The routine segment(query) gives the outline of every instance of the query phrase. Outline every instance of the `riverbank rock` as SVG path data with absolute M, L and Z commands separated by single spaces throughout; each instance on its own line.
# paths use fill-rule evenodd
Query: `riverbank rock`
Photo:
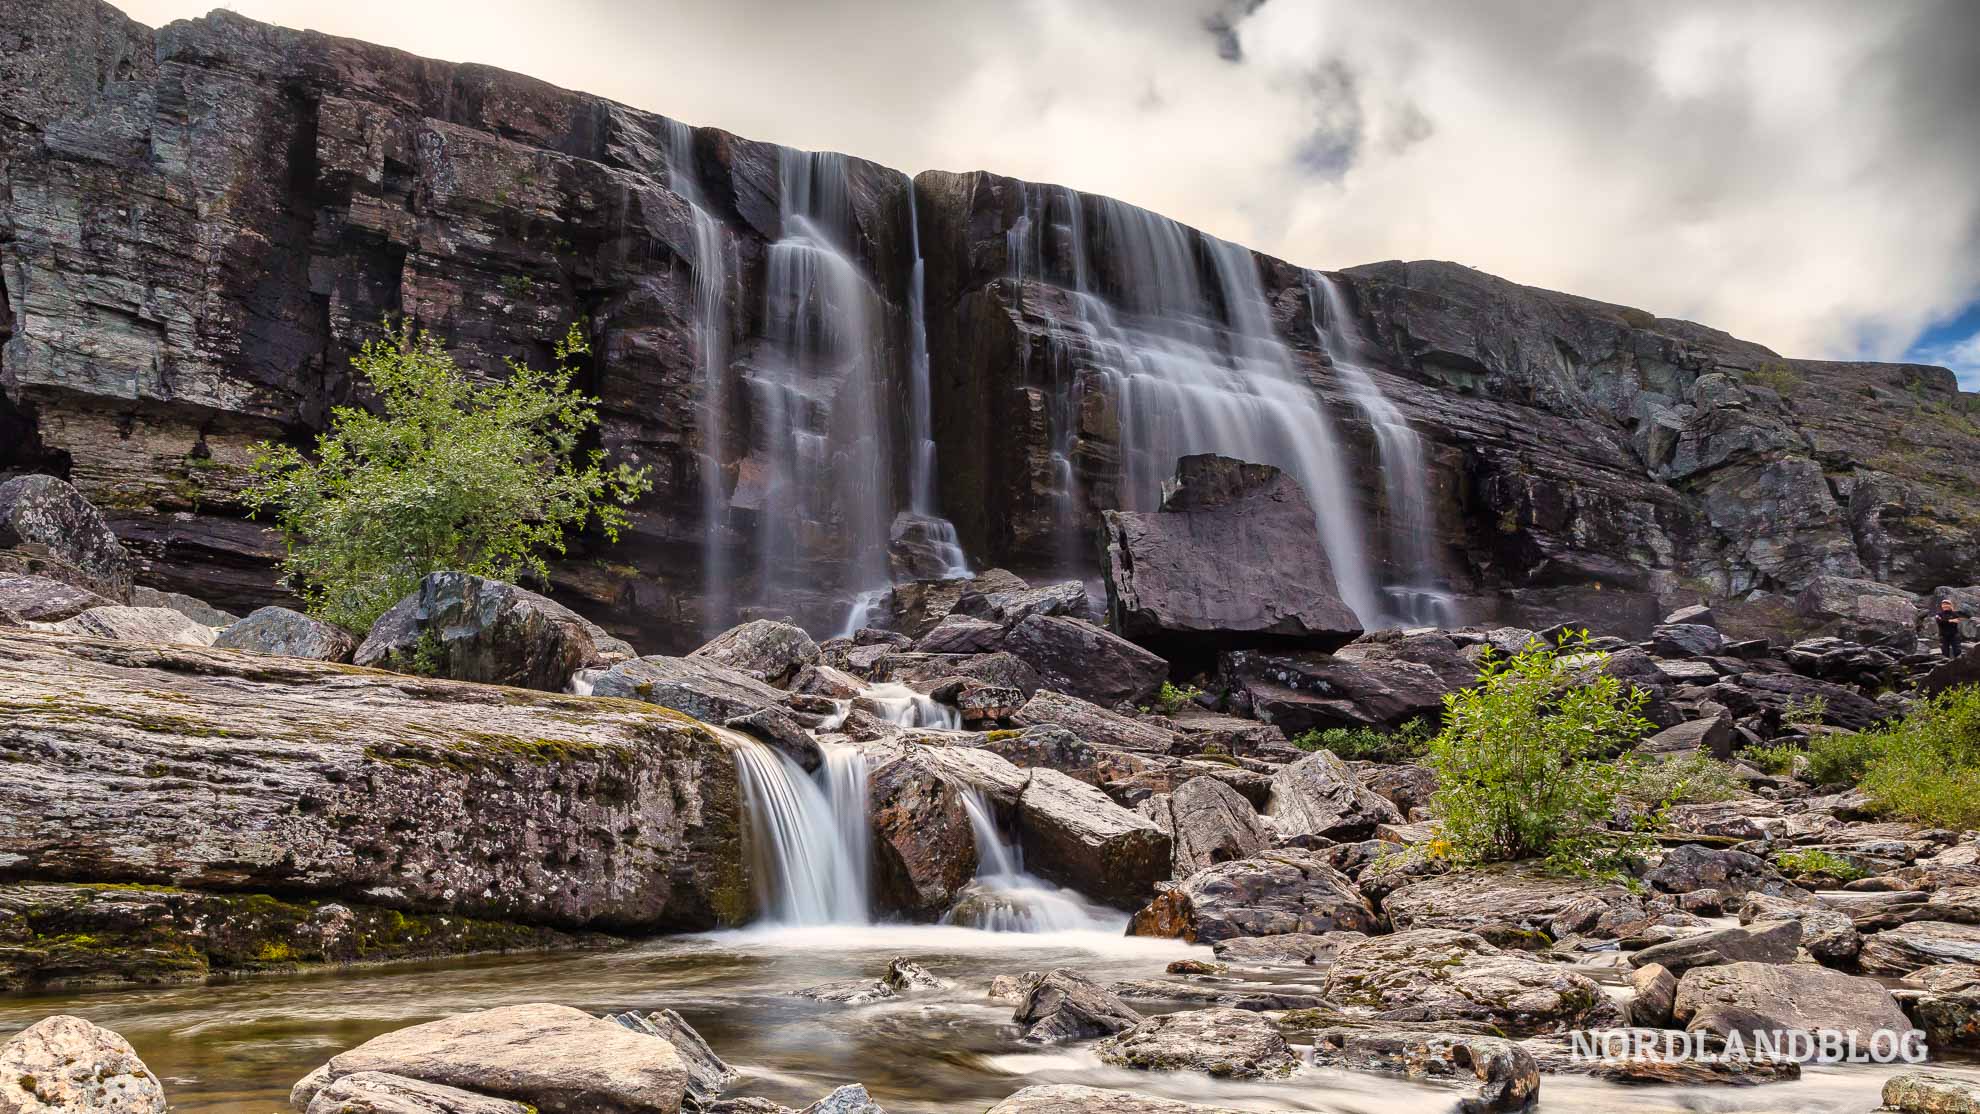
M 1069 968 L 1058 968 L 1047 973 L 1031 986 L 1012 1018 L 1022 1028 L 1022 1040 L 1032 1043 L 1050 1043 L 1106 1036 L 1132 1028 L 1143 1020 L 1141 1015 L 1109 989 Z
M 1370 933 L 1380 931 L 1382 920 L 1351 879 L 1328 864 L 1323 853 L 1285 847 L 1209 867 L 1180 882 L 1164 883 L 1153 901 L 1136 913 L 1128 928 L 1132 935 L 1179 937 L 1192 943 L 1213 944 L 1239 937 L 1345 932 Z
M 1639 968 L 1657 964 L 1678 977 L 1694 968 L 1737 962 L 1778 964 L 1794 962 L 1801 942 L 1801 923 L 1795 920 L 1786 920 L 1753 929 L 1728 928 L 1658 943 L 1629 955 L 1629 965 Z
M 1049 690 L 1039 690 L 1011 717 L 1014 724 L 1021 726 L 1060 725 L 1092 745 L 1154 755 L 1169 755 L 1176 744 L 1177 734 L 1166 721 L 1152 717 L 1131 717 L 1121 715 L 1088 701 Z
M 382 1072 L 365 1071 L 343 1076 L 317 1090 L 299 1114 L 530 1114 L 534 1107 L 524 1102 L 490 1097 L 459 1088 Z
M 886 1114 L 885 1110 L 874 1101 L 862 1085 L 853 1084 L 839 1087 L 823 1098 L 805 1108 L 800 1114 Z
M 466 1013 L 386 1033 L 330 1059 L 317 1083 L 324 1090 L 348 1076 L 369 1072 L 389 1074 L 526 1103 L 547 1114 L 672 1114 L 681 1108 L 688 1076 L 684 1060 L 669 1041 L 630 1030 L 616 1023 L 561 1005 L 527 1004 Z
M 1377 825 L 1401 823 L 1404 818 L 1391 802 L 1366 788 L 1341 759 L 1330 752 L 1321 749 L 1278 771 L 1273 777 L 1269 812 L 1275 833 L 1282 839 L 1300 836 L 1318 836 L 1345 841 L 1370 837 Z
M 133 590 L 136 562 L 93 504 L 67 482 L 49 475 L 26 475 L 0 483 L 0 549 L 24 549 L 46 553 L 81 574 L 79 585 L 117 602 L 129 601 Z
M 566 928 L 704 929 L 747 920 L 752 904 L 741 856 L 741 807 L 733 755 L 723 740 L 677 714 L 639 704 L 383 674 L 334 664 L 195 648 L 96 642 L 36 631 L 0 630 L 0 700 L 9 710 L 0 741 L 0 858 L 17 878 L 167 884 L 194 889 L 266 892 Z
M 1691 1031 L 1725 1035 L 1736 1030 L 1745 1034 L 1755 1030 L 1832 1030 L 1854 1034 L 1857 1046 L 1866 1049 L 1877 1030 L 1905 1033 L 1912 1027 L 1889 990 L 1873 979 L 1853 976 L 1815 965 L 1741 962 L 1693 968 L 1680 979 L 1672 1010 L 1673 1021 Z
M 1073 1085 L 1044 1085 L 1024 1088 L 996 1105 L 986 1114 L 1246 1114 L 1236 1109 L 1195 1104 L 1119 1091 Z
M 508 583 L 459 572 L 436 572 L 423 579 L 418 590 L 380 616 L 354 654 L 356 664 L 421 675 L 561 692 L 578 669 L 602 668 L 634 656 L 631 647 L 555 601 Z
M 1257 1013 L 1228 1007 L 1158 1015 L 1099 1043 L 1096 1050 L 1102 1062 L 1144 1070 L 1192 1070 L 1220 1078 L 1246 1079 L 1290 1074 L 1300 1061 L 1274 1024 Z
M 1312 506 L 1296 481 L 1276 467 L 1205 454 L 1182 457 L 1158 512 L 1105 511 L 1106 578 L 1111 625 L 1121 634 L 1176 659 L 1193 656 L 1208 664 L 1217 650 L 1264 646 L 1330 651 L 1360 636 L 1362 624 L 1340 597 L 1328 556 L 1316 533 Z
M 1324 966 L 1330 964 L 1341 949 L 1368 939 L 1362 932 L 1341 931 L 1320 934 L 1290 933 L 1252 937 L 1233 937 L 1211 945 L 1218 961 L 1237 967 L 1289 967 Z
M 793 625 L 769 620 L 753 620 L 725 632 L 688 654 L 689 658 L 704 660 L 747 674 L 772 685 L 788 683 L 802 669 L 819 661 L 819 647 L 805 631 Z
M 1411 1078 L 1453 1082 L 1476 1082 L 1476 1089 L 1456 1105 L 1460 1114 L 1510 1114 L 1527 1109 L 1539 1096 L 1541 1077 L 1532 1053 L 1515 1041 L 1479 1035 L 1398 1030 L 1339 1028 L 1319 1031 L 1313 1039 L 1313 1059 L 1316 1064 L 1401 1075 Z
M 1258 853 L 1272 843 L 1251 803 L 1227 784 L 1215 777 L 1199 776 L 1182 783 L 1167 798 L 1168 829 L 1172 836 L 1172 877 L 1183 880 L 1205 868 Z
M 1908 1071 L 1886 1080 L 1881 1092 L 1882 1109 L 1902 1114 L 1980 1114 L 1980 1081 L 1940 1072 Z
M 981 858 L 963 796 L 970 787 L 957 781 L 927 750 L 912 745 L 891 751 L 870 768 L 867 809 L 873 837 L 875 897 L 882 909 L 923 921 L 935 919 L 948 910 L 975 875 Z
M 1098 789 L 1051 769 L 1032 769 L 1017 802 L 1018 830 L 1027 870 L 1107 904 L 1131 910 L 1146 901 L 1157 883 L 1170 877 L 1172 838 L 1149 819 L 1119 806 Z
M 1343 1004 L 1371 1011 L 1376 1018 L 1395 1021 L 1444 1022 L 1452 1019 L 1491 1022 L 1510 1035 L 1620 1025 L 1623 1012 L 1594 982 L 1563 967 L 1500 950 L 1475 934 L 1443 929 L 1415 929 L 1378 937 L 1340 950 L 1322 985 L 1322 995 Z
M 160 1083 L 122 1036 L 75 1016 L 53 1015 L 33 1024 L 0 1044 L 0 1110 L 15 1114 L 164 1114 L 168 1106 Z
M 1009 628 L 1001 648 L 1036 670 L 1038 683 L 1032 687 L 1062 692 L 1109 708 L 1123 702 L 1146 703 L 1168 677 L 1169 665 L 1163 658 L 1096 625 L 1070 616 L 1033 613 Z
M 1903 976 L 1924 967 L 1942 964 L 1980 964 L 1980 925 L 1924 920 L 1917 920 L 1865 936 L 1858 957 L 1860 968 L 1869 975 Z
M 359 639 L 342 628 L 283 607 L 271 606 L 258 609 L 223 629 L 213 643 L 214 647 L 273 656 L 301 658 L 333 662 L 350 662 L 356 650 Z
M 1455 929 L 1475 933 L 1502 947 L 1535 948 L 1570 934 L 1609 940 L 1633 934 L 1658 917 L 1641 896 L 1616 883 L 1552 876 L 1525 864 L 1504 864 L 1452 872 L 1412 881 L 1390 892 L 1383 900 L 1383 910 L 1398 930 L 1423 928 Z
M 54 623 L 66 620 L 93 608 L 112 606 L 114 601 L 86 588 L 42 576 L 25 575 L 0 578 L 0 609 L 22 621 Z
M 1801 929 L 1801 944 L 1814 959 L 1828 966 L 1846 967 L 1854 963 L 1862 945 L 1863 937 L 1848 915 L 1817 900 L 1803 901 L 1750 891 L 1745 897 L 1739 913 L 1742 923 L 1755 927 L 1787 921 L 1798 923 Z
M 1359 642 L 1332 654 L 1247 650 L 1227 652 L 1220 660 L 1218 675 L 1228 689 L 1256 718 L 1280 728 L 1289 738 L 1311 729 L 1364 726 L 1392 730 L 1416 718 L 1432 724 L 1440 721 L 1444 695 L 1476 681 L 1475 668 L 1466 671 L 1461 679 L 1450 676 L 1446 663 L 1431 664 L 1369 652 Z
M 670 1008 L 644 1012 L 631 1012 L 608 1016 L 608 1020 L 632 1031 L 667 1041 L 682 1059 L 686 1070 L 685 1101 L 691 1107 L 706 1107 L 739 1078 L 741 1074 L 724 1062 L 700 1034 L 678 1013 Z
M 124 642 L 194 646 L 211 646 L 217 634 L 213 629 L 196 623 L 174 609 L 112 605 L 92 608 L 54 625 L 54 630 L 83 637 Z

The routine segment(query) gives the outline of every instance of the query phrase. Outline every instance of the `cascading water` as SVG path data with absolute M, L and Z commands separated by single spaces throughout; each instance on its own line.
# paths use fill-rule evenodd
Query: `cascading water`
M 784 753 L 733 731 L 714 728 L 732 744 L 750 826 L 749 851 L 763 921 L 784 926 L 870 924 L 870 835 L 867 819 L 867 768 L 856 746 L 826 745 L 818 781 Z
M 885 582 L 888 517 L 893 500 L 887 393 L 884 389 L 885 301 L 855 263 L 848 169 L 843 155 L 785 150 L 780 155 L 780 238 L 767 249 L 765 346 L 745 376 L 755 430 L 754 461 L 738 488 L 736 502 L 754 509 L 765 602 L 784 602 L 801 592 L 820 588 L 863 589 Z
M 1024 212 L 1009 233 L 1013 272 L 1021 291 L 1025 279 L 1053 282 L 1068 290 L 1078 311 L 1078 336 L 1054 345 L 1050 394 L 1065 406 L 1050 411 L 1056 465 L 1065 473 L 1055 492 L 1063 521 L 1080 515 L 1073 459 L 1079 433 L 1069 366 L 1088 363 L 1100 373 L 1118 407 L 1122 459 L 1119 502 L 1129 509 L 1153 509 L 1180 456 L 1210 451 L 1283 468 L 1297 479 L 1316 507 L 1316 524 L 1344 600 L 1366 624 L 1376 623 L 1383 610 L 1331 423 L 1313 386 L 1303 380 L 1273 328 L 1254 257 L 1247 249 L 1205 237 L 1151 212 L 1105 198 L 1084 198 L 1060 187 L 1026 186 Z M 1222 315 L 1201 283 L 1206 255 L 1218 281 Z M 1105 268 L 1094 268 L 1088 240 L 1104 246 Z M 1090 238 L 1083 206 L 1092 205 L 1099 216 Z
M 997 825 L 991 805 L 979 791 L 966 791 L 961 798 L 971 825 L 978 858 L 976 877 L 944 922 L 963 924 L 988 931 L 1029 933 L 1079 931 L 1121 932 L 1127 919 L 1116 911 L 1091 904 L 1076 892 L 1053 885 L 1024 871 L 1020 850 L 1007 839 Z
M 728 336 L 725 329 L 724 310 L 730 273 L 729 246 L 720 221 L 709 212 L 698 179 L 693 152 L 694 134 L 689 125 L 670 119 L 665 122 L 669 189 L 688 204 L 694 219 L 695 257 L 692 264 L 696 290 L 696 341 L 702 384 L 702 436 L 701 493 L 703 520 L 703 555 L 704 609 L 710 629 L 726 624 L 730 605 L 728 594 L 732 575 L 723 534 L 729 502 L 722 473 L 723 434 L 726 418 Z
M 1307 271 L 1306 282 L 1313 328 L 1340 380 L 1368 420 L 1375 436 L 1387 512 L 1391 564 L 1404 579 L 1385 588 L 1391 613 L 1409 625 L 1457 626 L 1453 597 L 1441 587 L 1434 542 L 1434 530 L 1422 440 L 1367 370 L 1365 344 L 1337 283 L 1321 272 Z
M 915 528 L 945 580 L 970 576 L 970 570 L 953 524 L 939 514 L 935 490 L 937 447 L 933 434 L 932 379 L 925 314 L 925 262 L 920 245 L 917 205 L 914 190 L 909 191 L 909 221 L 913 258 L 909 289 L 909 323 L 910 331 L 908 393 L 909 511 Z M 903 535 L 908 524 L 897 522 L 893 533 Z

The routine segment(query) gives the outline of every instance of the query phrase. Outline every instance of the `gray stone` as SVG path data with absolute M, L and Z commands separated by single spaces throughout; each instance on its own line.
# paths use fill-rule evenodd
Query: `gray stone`
M 1629 1022 L 1633 1027 L 1659 1029 L 1670 1028 L 1678 978 L 1669 970 L 1653 961 L 1636 965 L 1630 977 L 1634 995 L 1628 1006 Z
M 1099 1043 L 1096 1050 L 1102 1062 L 1143 1070 L 1191 1070 L 1222 1078 L 1244 1079 L 1289 1075 L 1300 1061 L 1273 1023 L 1255 1012 L 1230 1008 L 1215 1008 L 1154 1016 Z
M 1234 937 L 1213 943 L 1213 951 L 1219 960 L 1238 967 L 1290 967 L 1323 966 L 1329 964 L 1342 948 L 1368 939 L 1365 933 L 1344 931 L 1319 934 L 1293 933 L 1251 937 Z
M 1378 824 L 1401 822 L 1403 818 L 1392 803 L 1364 787 L 1340 758 L 1327 751 L 1317 751 L 1280 770 L 1273 778 L 1271 804 L 1268 812 L 1279 837 L 1320 836 L 1341 840 L 1362 838 L 1370 835 Z
M 68 619 L 90 609 L 112 605 L 113 601 L 88 589 L 45 577 L 28 575 L 0 578 L 0 607 L 23 621 L 55 623 Z
M 1672 1010 L 1674 1021 L 1690 1030 L 1724 1035 L 1735 1030 L 1747 1033 L 1756 1030 L 1833 1030 L 1853 1035 L 1857 1046 L 1867 1048 L 1873 1035 L 1881 1030 L 1903 1033 L 1911 1027 L 1889 990 L 1875 980 L 1811 965 L 1740 962 L 1692 968 L 1680 979 Z
M 1003 649 L 1026 663 L 1037 672 L 1038 682 L 1031 689 L 1043 687 L 1111 707 L 1122 702 L 1141 703 L 1150 699 L 1170 673 L 1166 660 L 1089 622 L 1066 616 L 1032 614 L 1008 629 Z
M 116 602 L 128 601 L 131 597 L 136 562 L 93 504 L 67 482 L 49 475 L 26 475 L 0 483 L 0 549 L 39 547 L 82 573 L 87 582 L 81 585 Z
M 1679 977 L 1692 968 L 1735 962 L 1778 964 L 1793 962 L 1801 940 L 1801 923 L 1788 919 L 1753 930 L 1729 928 L 1660 943 L 1634 953 L 1628 958 L 1631 966 L 1639 968 L 1657 964 Z
M 1073 1085 L 1042 1085 L 1024 1088 L 991 1108 L 986 1114 L 1245 1114 L 1238 1109 L 1194 1104 L 1115 1090 L 1109 1090 Z
M 1027 870 L 1105 903 L 1132 909 L 1146 901 L 1158 882 L 1170 876 L 1172 837 L 1146 818 L 1122 808 L 1097 789 L 1052 769 L 1033 769 L 1017 803 L 1019 832 Z
M 818 646 L 805 631 L 790 624 L 764 620 L 755 620 L 730 629 L 692 652 L 687 657 L 706 661 L 747 674 L 773 685 L 791 681 L 800 670 L 817 662 L 819 655 Z
M 212 645 L 216 637 L 214 629 L 196 623 L 174 609 L 113 605 L 91 608 L 53 626 L 55 630 L 84 637 L 125 642 L 205 647 Z
M 222 630 L 213 643 L 215 648 L 237 650 L 265 655 L 335 662 L 350 662 L 359 642 L 349 631 L 286 608 L 269 606 L 257 610 Z
M 1050 1043 L 1106 1036 L 1132 1028 L 1141 1022 L 1142 1016 L 1110 990 L 1069 968 L 1058 968 L 1047 973 L 1032 987 L 1012 1017 L 1023 1030 L 1022 1040 L 1032 1043 Z
M 353 656 L 354 663 L 402 672 L 560 692 L 579 669 L 602 668 L 631 657 L 631 648 L 559 603 L 514 585 L 461 572 L 435 572 L 422 580 L 418 590 L 389 609 L 376 621 Z
M 382 1072 L 365 1071 L 343 1076 L 314 1089 L 312 1097 L 300 1114 L 527 1114 L 532 1109 L 527 1103 L 477 1094 L 471 1091 Z
M 1518 1042 L 1489 1036 L 1396 1029 L 1335 1028 L 1316 1033 L 1313 1046 L 1314 1063 L 1444 1082 L 1477 1082 L 1477 1089 L 1455 1105 L 1459 1114 L 1511 1114 L 1528 1109 L 1539 1096 L 1541 1076 L 1533 1055 Z
M 1375 938 L 1341 950 L 1328 970 L 1321 992 L 1331 1000 L 1370 1011 L 1382 1020 L 1448 1023 L 1452 1020 L 1488 1021 L 1510 1035 L 1614 1026 L 1622 1021 L 1622 1011 L 1593 981 L 1563 967 L 1501 950 L 1474 934 L 1444 929 L 1413 929 Z
M 1980 1081 L 1941 1072 L 1909 1071 L 1894 1076 L 1885 1082 L 1881 1092 L 1882 1108 L 1899 1114 L 1980 1114 Z
M 42 1019 L 0 1044 L 0 1110 L 18 1114 L 165 1114 L 168 1105 L 159 1081 L 122 1036 L 77 1017 L 57 1014 Z
M 1873 975 L 1901 976 L 1927 966 L 1952 963 L 1980 964 L 1980 924 L 1963 924 L 1920 919 L 1865 936 L 1858 958 L 1862 971 Z
M 1283 848 L 1206 868 L 1179 882 L 1165 884 L 1130 923 L 1129 932 L 1135 935 L 1176 937 L 1208 945 L 1245 936 L 1269 936 L 1283 933 L 1378 932 L 1382 921 L 1352 880 L 1328 864 L 1320 852 Z
M 211 606 L 203 600 L 185 593 L 161 591 L 143 585 L 133 589 L 131 602 L 134 606 L 147 607 L 164 607 L 176 610 L 201 625 L 219 628 L 225 627 L 238 620 L 240 616 Z
M 1197 776 L 1179 785 L 1168 797 L 1169 822 L 1166 826 L 1173 838 L 1172 877 L 1182 880 L 1207 867 L 1256 854 L 1271 842 L 1251 804 L 1233 788 L 1214 777 Z
M 1161 755 L 1168 755 L 1177 743 L 1177 735 L 1170 723 L 1161 717 L 1130 717 L 1121 715 L 1088 701 L 1049 690 L 1039 690 L 1012 717 L 1013 723 L 1023 726 L 1057 725 L 1065 728 L 1089 743 L 1109 748 Z

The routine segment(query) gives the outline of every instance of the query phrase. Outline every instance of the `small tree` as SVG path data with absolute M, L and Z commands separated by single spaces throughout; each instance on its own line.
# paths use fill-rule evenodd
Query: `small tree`
M 579 439 L 597 423 L 596 401 L 572 389 L 573 360 L 589 351 L 576 324 L 557 345 L 555 369 L 544 373 L 511 360 L 507 380 L 483 386 L 470 382 L 434 336 L 406 324 L 367 344 L 351 362 L 377 400 L 376 411 L 349 405 L 334 409 L 312 459 L 286 445 L 258 444 L 245 500 L 255 514 L 272 510 L 286 542 L 285 572 L 313 615 L 360 632 L 434 570 L 456 569 L 501 579 L 548 575 L 544 555 L 565 553 L 565 533 L 594 518 L 610 541 L 628 521 L 624 507 L 650 488 L 647 469 L 606 468 L 598 450 L 578 460 Z
M 1630 810 L 1632 769 L 1611 759 L 1650 727 L 1639 713 L 1648 694 L 1601 670 L 1606 655 L 1587 651 L 1586 632 L 1563 639 L 1559 650 L 1534 642 L 1508 660 L 1488 653 L 1482 660 L 1478 686 L 1445 696 L 1444 729 L 1430 741 L 1428 762 L 1438 773 L 1439 789 L 1431 803 L 1451 858 L 1470 863 L 1546 858 L 1553 869 L 1580 874 L 1612 874 L 1649 847 L 1649 835 L 1619 823 L 1619 815 Z

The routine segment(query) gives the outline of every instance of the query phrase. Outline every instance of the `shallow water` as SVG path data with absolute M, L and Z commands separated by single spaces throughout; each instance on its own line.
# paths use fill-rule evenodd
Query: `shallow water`
M 983 997 L 992 976 L 1069 964 L 1100 980 L 1158 978 L 1171 960 L 1210 953 L 1178 943 L 1098 933 L 995 934 L 956 927 L 879 927 L 751 931 L 657 941 L 606 953 L 497 957 L 246 980 L 217 984 L 0 999 L 0 1033 L 13 1031 L 53 1012 L 75 1013 L 124 1034 L 165 1083 L 175 1110 L 187 1114 L 264 1114 L 283 1109 L 291 1083 L 334 1054 L 387 1030 L 461 1011 L 523 1002 L 556 1002 L 596 1012 L 669 1007 L 679 1010 L 745 1078 L 731 1093 L 762 1095 L 800 1108 L 840 1083 L 862 1082 L 892 1114 L 980 1111 L 1022 1086 L 1053 1081 L 1112 1086 L 1254 1110 L 1324 1111 L 1333 1114 L 1446 1114 L 1455 1102 L 1451 1089 L 1309 1067 L 1285 1082 L 1231 1083 L 1189 1074 L 1150 1074 L 1103 1066 L 1085 1047 L 1041 1049 L 1016 1043 L 1010 1008 Z M 1665 1112 L 1825 1112 L 1859 1114 L 1876 1106 L 1881 1083 L 1894 1068 L 1809 1068 L 1799 1083 L 1740 1089 L 1631 1088 L 1551 1075 L 1542 1086 L 1542 1114 L 1661 1114 Z M 859 1007 L 832 1005 L 792 996 L 791 991 L 832 981 L 877 977 L 896 954 L 913 957 L 956 986 Z M 1280 970 L 1259 977 L 1282 984 L 1298 977 Z

